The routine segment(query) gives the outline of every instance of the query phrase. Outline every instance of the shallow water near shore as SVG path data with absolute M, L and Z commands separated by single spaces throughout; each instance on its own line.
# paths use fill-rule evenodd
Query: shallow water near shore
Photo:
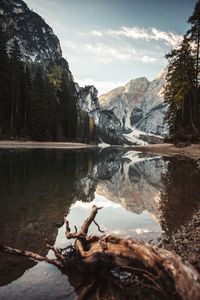
M 189 159 L 165 158 L 155 155 L 122 149 L 107 148 L 103 149 L 92 149 L 60 150 L 41 149 L 25 150 L 0 149 L 0 243 L 18 248 L 35 251 L 43 255 L 53 255 L 45 249 L 46 242 L 59 247 L 64 247 L 68 245 L 65 236 L 65 227 L 64 218 L 65 214 L 71 226 L 80 226 L 89 213 L 93 204 L 104 207 L 99 212 L 96 219 L 102 230 L 109 234 L 113 234 L 124 237 L 129 237 L 156 244 L 163 234 L 170 234 L 189 220 L 200 204 L 200 171 L 197 163 Z M 44 263 L 36 263 L 26 259 L 0 254 L 0 299 L 75 299 L 76 295 L 69 279 L 54 267 Z M 93 224 L 90 229 L 90 233 L 98 233 L 96 226 Z

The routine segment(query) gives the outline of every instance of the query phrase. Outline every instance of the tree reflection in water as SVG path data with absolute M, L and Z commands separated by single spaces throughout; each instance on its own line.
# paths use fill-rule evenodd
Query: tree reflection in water
M 161 224 L 162 228 L 165 232 L 170 234 L 178 229 L 180 225 L 184 224 L 189 221 L 194 212 L 199 208 L 200 204 L 200 170 L 198 166 L 198 163 L 193 160 L 181 157 L 177 158 L 173 158 L 167 159 L 167 170 L 162 176 L 163 190 L 161 194 L 161 204 L 160 208 L 162 217 L 161 218 Z

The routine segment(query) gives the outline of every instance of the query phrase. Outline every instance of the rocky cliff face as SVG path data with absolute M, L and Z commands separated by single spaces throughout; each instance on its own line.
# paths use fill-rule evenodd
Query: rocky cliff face
M 148 87 L 141 99 L 139 105 L 132 110 L 131 117 L 131 125 L 136 128 L 142 131 L 153 134 L 158 135 L 165 135 L 167 131 L 167 127 L 165 123 L 164 125 L 163 119 L 167 109 L 166 103 L 164 103 L 163 92 L 163 88 L 165 80 L 166 72 L 167 71 L 163 71 L 160 76 L 151 82 L 150 82 Z M 141 114 L 136 121 L 134 117 L 135 114 L 135 110 L 140 110 Z
M 99 122 L 100 111 L 99 104 L 98 93 L 97 89 L 93 86 L 89 86 L 81 87 L 76 83 L 75 86 L 78 98 L 78 106 L 85 111 L 90 115 L 94 117 L 95 122 L 98 126 Z
M 108 126 L 115 128 L 116 126 L 120 132 L 121 131 L 129 142 L 135 144 L 140 144 L 142 140 L 149 142 L 154 142 L 161 141 L 161 137 L 167 133 L 167 127 L 163 120 L 168 106 L 164 102 L 164 101 L 162 92 L 166 74 L 165 70 L 160 76 L 151 82 L 150 82 L 144 77 L 132 80 L 122 87 L 120 87 L 106 94 L 102 95 L 99 99 L 102 113 L 106 112 L 110 114 L 110 118 Z
M 121 126 L 124 130 L 130 128 L 131 125 L 130 122 L 131 113 L 134 108 L 140 106 L 141 98 L 144 94 L 148 88 L 149 84 L 148 80 L 145 78 L 137 78 L 139 79 L 132 80 L 125 85 L 124 87 L 120 87 L 115 89 L 108 93 L 103 95 L 100 97 L 100 101 L 101 109 L 104 110 L 111 110 L 114 114 L 119 120 Z
M 0 5 L 0 27 L 1 31 L 5 34 L 7 41 L 8 49 L 12 44 L 15 38 L 18 42 L 25 61 L 36 63 L 43 63 L 46 61 L 59 61 L 62 57 L 62 53 L 59 41 L 50 26 L 46 24 L 44 20 L 36 13 L 29 9 L 27 5 L 23 1 L 19 0 L 1 0 Z
M 164 117 L 167 110 L 167 106 L 164 102 L 163 93 L 163 88 L 165 80 L 166 71 L 163 71 L 156 79 L 150 82 L 144 77 L 129 81 L 126 85 L 115 89 L 99 97 L 99 103 L 94 87 L 87 87 L 83 90 L 79 89 L 80 100 L 79 101 L 81 107 L 90 113 L 95 115 L 96 123 L 100 129 L 100 136 L 102 141 L 111 144 L 124 144 L 139 145 L 147 143 L 159 143 L 163 141 L 163 137 L 167 134 L 167 126 L 164 122 Z

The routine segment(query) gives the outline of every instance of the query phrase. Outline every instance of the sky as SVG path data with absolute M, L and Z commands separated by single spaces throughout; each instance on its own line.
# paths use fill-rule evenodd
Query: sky
M 91 84 L 96 86 L 100 95 L 116 87 L 123 85 L 130 80 L 139 77 L 146 77 L 150 80 L 154 79 L 165 67 L 167 63 L 164 55 L 179 44 L 183 35 L 188 28 L 187 20 L 192 13 L 195 5 L 196 0 L 25 0 L 28 6 L 44 18 L 46 22 L 53 30 L 60 40 L 63 55 L 67 60 L 75 80 L 82 86 Z

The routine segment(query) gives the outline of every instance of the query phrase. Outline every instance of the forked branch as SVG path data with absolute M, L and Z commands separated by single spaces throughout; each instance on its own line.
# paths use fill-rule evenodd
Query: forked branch
M 5 253 L 23 256 L 39 261 L 45 261 L 56 266 L 70 277 L 75 276 L 81 277 L 81 281 L 85 280 L 85 284 L 79 296 L 79 299 L 90 299 L 90 293 L 93 291 L 100 299 L 100 294 L 104 295 L 104 300 L 114 294 L 115 299 L 133 299 L 132 294 L 137 295 L 137 299 L 162 299 L 166 299 L 200 300 L 200 275 L 189 263 L 185 262 L 175 253 L 130 239 L 123 239 L 113 236 L 88 236 L 88 230 L 93 221 L 101 232 L 100 226 L 96 223 L 95 218 L 100 209 L 94 205 L 89 216 L 84 222 L 79 232 L 75 226 L 75 232 L 72 233 L 68 222 L 66 220 L 66 239 L 75 239 L 74 247 L 59 250 L 51 245 L 46 246 L 54 252 L 56 259 L 51 259 L 29 251 L 24 251 L 1 245 L 0 250 Z

